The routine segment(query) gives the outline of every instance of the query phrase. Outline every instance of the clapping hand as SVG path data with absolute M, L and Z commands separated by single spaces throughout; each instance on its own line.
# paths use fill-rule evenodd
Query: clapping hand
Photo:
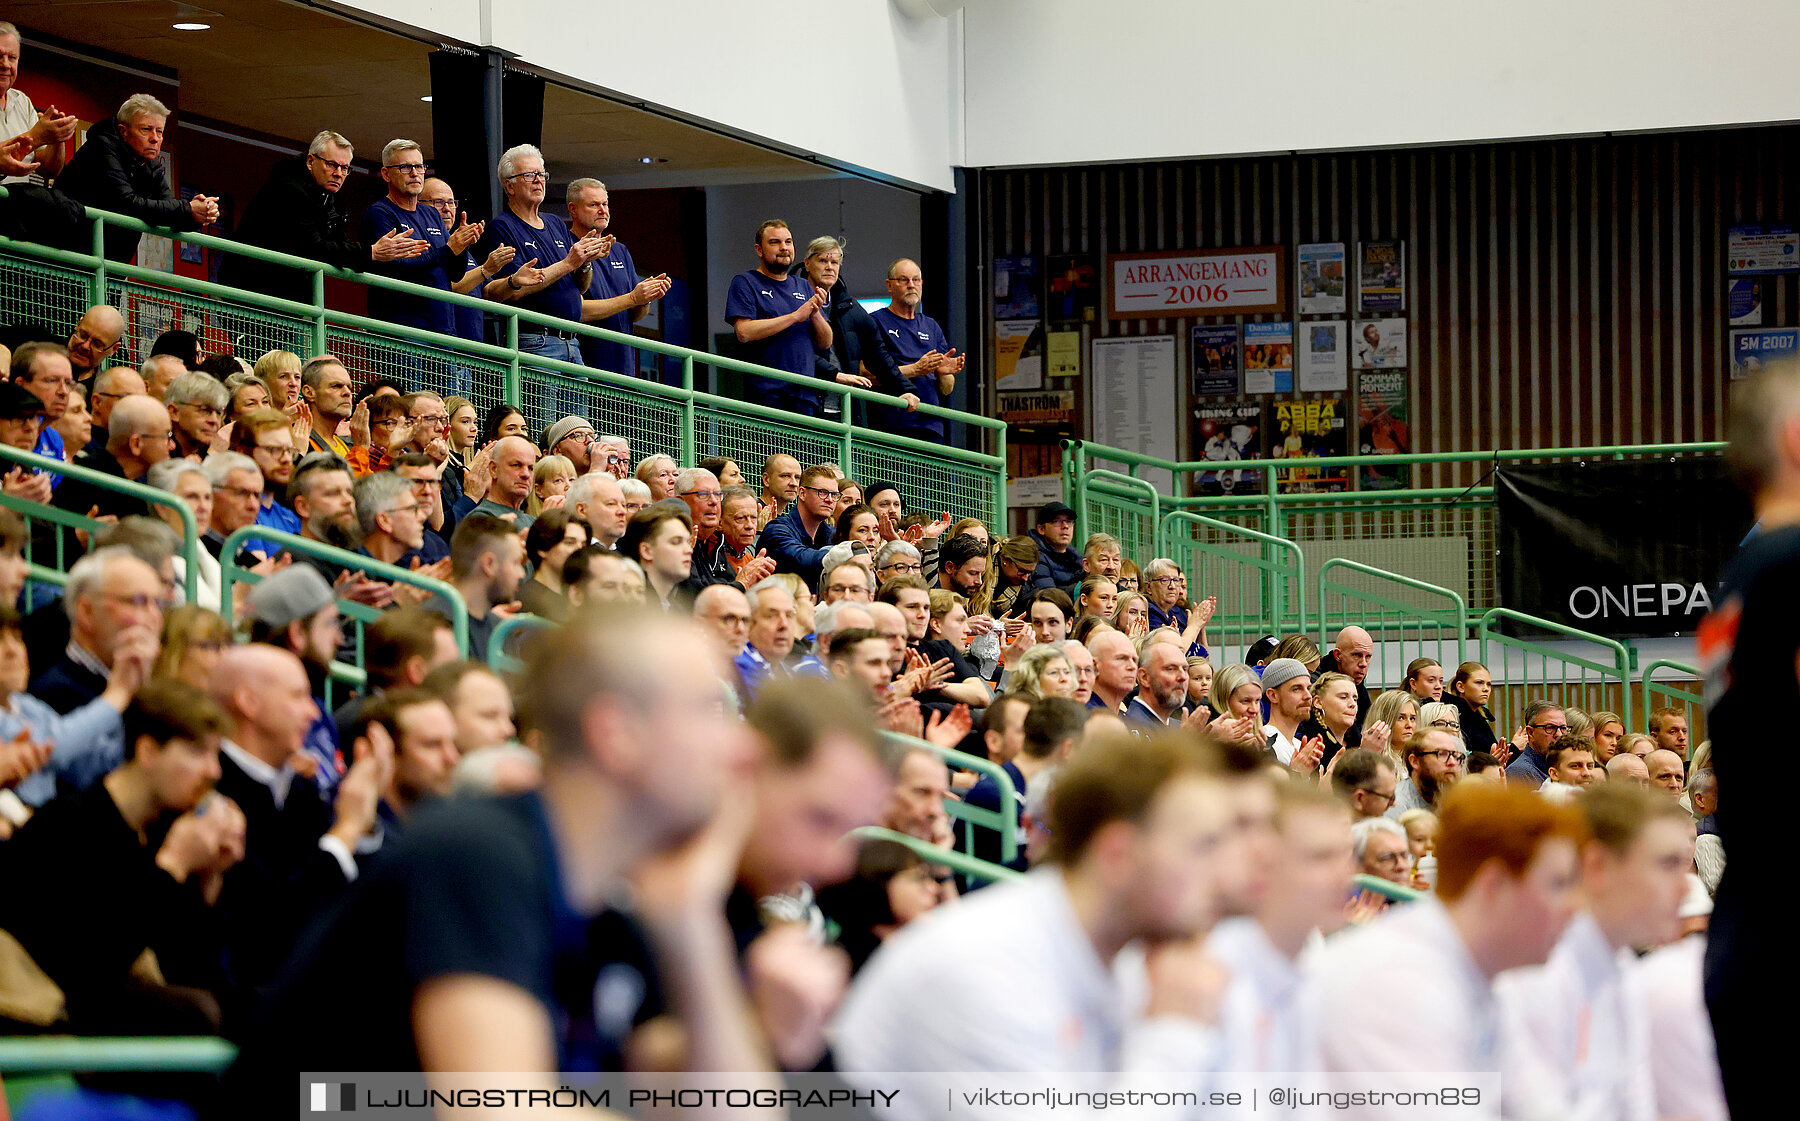
M 1319 736 L 1312 736 L 1300 742 L 1289 764 L 1291 770 L 1309 774 L 1318 770 L 1322 762 L 1324 747 L 1323 739 Z
M 383 234 L 370 248 L 371 259 L 375 262 L 384 262 L 421 256 L 431 248 L 428 241 L 409 237 L 398 228 Z
M 459 217 L 459 224 L 449 235 L 447 241 L 451 251 L 459 256 L 480 239 L 485 230 L 485 222 L 468 223 L 466 212 L 460 212 Z

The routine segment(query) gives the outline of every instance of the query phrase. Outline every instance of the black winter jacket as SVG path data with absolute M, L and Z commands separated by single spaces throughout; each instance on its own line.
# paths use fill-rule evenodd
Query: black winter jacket
M 167 173 L 160 161 L 143 159 L 126 142 L 110 119 L 91 128 L 84 143 L 55 182 L 58 189 L 84 205 L 121 213 L 148 223 L 186 231 L 199 228 L 190 209 L 170 189 Z M 105 235 L 105 256 L 109 261 L 128 262 L 138 249 L 139 233 L 108 228 Z
M 247 207 L 237 230 L 237 239 L 244 243 L 320 261 L 342 268 L 364 268 L 370 263 L 369 250 L 349 233 L 348 214 L 338 196 L 319 187 L 307 170 L 304 156 L 281 160 Z M 312 300 L 311 275 L 301 270 L 258 262 L 231 253 L 221 265 L 221 283 L 307 304 Z

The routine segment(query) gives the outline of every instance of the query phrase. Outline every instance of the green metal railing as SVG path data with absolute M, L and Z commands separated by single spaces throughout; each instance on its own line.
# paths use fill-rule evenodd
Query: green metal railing
M 86 1073 L 117 1072 L 222 1072 L 236 1056 L 236 1047 L 226 1040 L 212 1037 L 117 1037 L 33 1036 L 0 1039 L 0 1073 L 11 1075 L 73 1072 Z
M 1162 517 L 1158 539 L 1158 555 L 1175 561 L 1188 576 L 1190 596 L 1218 595 L 1220 604 L 1208 628 L 1215 644 L 1230 638 L 1249 643 L 1266 634 L 1278 635 L 1306 630 L 1303 550 L 1297 544 L 1225 521 L 1184 510 L 1172 510 Z
M 970 806 L 955 797 L 945 798 L 945 810 L 953 820 L 962 823 L 960 846 L 972 856 L 974 847 L 973 827 L 992 829 L 998 833 L 1002 862 L 1010 862 L 1016 859 L 1020 847 L 1012 808 L 1015 804 L 1018 792 L 1003 767 L 988 760 L 951 749 L 943 748 L 919 738 L 888 732 L 882 735 L 891 744 L 932 751 L 952 767 L 993 778 L 1000 791 L 999 811 Z
M 231 533 L 221 550 L 222 589 L 221 612 L 229 624 L 233 616 L 233 586 L 239 582 L 257 584 L 265 577 L 237 563 L 236 559 L 249 541 L 258 540 L 279 546 L 297 557 L 312 558 L 380 580 L 421 589 L 442 601 L 460 655 L 467 657 L 469 643 L 467 610 L 460 594 L 448 583 L 365 556 L 264 526 L 251 525 Z M 341 598 L 337 599 L 340 615 L 351 624 L 349 637 L 359 663 L 363 660 L 363 633 L 366 626 L 382 616 L 384 610 Z M 330 668 L 331 681 L 359 689 L 366 685 L 366 674 L 360 666 L 334 661 Z M 336 701 L 328 684 L 326 704 L 333 707 Z
M 1084 535 L 1105 532 L 1119 539 L 1123 556 L 1147 559 L 1158 546 L 1161 496 L 1149 481 L 1097 468 L 1089 474 L 1096 485 L 1089 505 L 1075 507 L 1082 517 Z M 1148 501 L 1148 511 L 1141 508 L 1140 501 Z
M 1358 890 L 1381 895 L 1393 902 L 1412 902 L 1425 897 L 1428 893 L 1419 891 L 1373 875 L 1358 873 L 1353 878 L 1353 887 Z
M 1065 441 L 1063 468 L 1066 501 L 1076 510 L 1080 534 L 1141 523 L 1146 516 L 1164 517 L 1170 508 L 1197 512 L 1299 544 L 1315 563 L 1341 556 L 1458 593 L 1475 612 L 1498 605 L 1493 486 L 1486 485 L 1487 469 L 1514 462 L 1719 454 L 1725 445 L 1717 442 L 1352 456 L 1302 460 L 1276 459 L 1180 462 L 1081 441 Z M 1324 494 L 1284 490 L 1292 471 L 1328 469 L 1357 478 L 1364 467 L 1409 467 L 1461 484 Z M 1261 473 L 1258 492 L 1223 495 L 1159 495 L 1155 507 L 1145 502 L 1145 491 L 1157 489 L 1140 477 L 1145 471 L 1170 471 L 1178 483 L 1221 468 Z
M 1644 665 L 1641 672 L 1641 711 L 1644 718 L 1642 730 L 1648 732 L 1649 715 L 1659 708 L 1670 707 L 1679 708 L 1684 711 L 1690 733 L 1689 758 L 1704 738 L 1705 699 L 1697 689 L 1701 672 L 1694 666 L 1668 659 L 1656 659 Z M 1687 675 L 1697 688 L 1683 688 L 1671 683 L 1654 681 L 1654 676 L 1659 669 Z
M 183 558 L 183 587 L 186 603 L 197 601 L 199 531 L 190 507 L 171 493 L 105 473 L 0 445 L 0 463 L 62 475 L 66 484 L 74 479 L 106 491 L 173 510 L 181 523 L 179 556 Z M 93 533 L 107 524 L 82 513 L 69 511 L 0 493 L 0 505 L 13 510 L 26 520 L 29 533 L 25 549 L 29 579 L 58 587 L 64 584 L 69 566 L 80 557 L 67 557 L 62 527 Z M 40 545 L 48 545 L 52 556 L 42 556 Z M 0 473 L 12 470 L 12 466 L 0 468 Z
M 506 650 L 507 644 L 516 633 L 529 630 L 552 629 L 557 625 L 551 621 L 535 615 L 521 613 L 501 621 L 490 634 L 486 653 L 486 664 L 498 673 L 511 674 L 523 673 L 526 667 L 524 662 Z
M 863 840 L 886 840 L 901 844 L 928 861 L 947 867 L 956 872 L 988 882 L 1004 882 L 1022 878 L 1022 873 L 1013 869 L 983 861 L 956 851 L 943 849 L 913 837 L 876 826 L 866 826 L 854 830 L 852 835 Z
M 129 217 L 89 208 L 93 238 L 88 253 L 0 239 L 0 313 L 11 320 L 72 323 L 93 303 L 113 303 L 127 316 L 128 335 L 115 360 L 138 357 L 157 333 L 177 326 L 201 336 L 204 349 L 256 355 L 270 349 L 336 354 L 359 381 L 379 375 L 397 376 L 418 387 L 466 397 L 482 408 L 503 402 L 519 408 L 541 425 L 564 413 L 582 413 L 601 431 L 628 436 L 636 448 L 664 452 L 689 465 L 711 455 L 730 456 L 749 466 L 778 451 L 806 462 L 835 462 L 851 476 L 892 482 L 909 495 L 932 496 L 931 506 L 982 515 L 993 524 L 1005 524 L 1006 426 L 997 420 L 927 404 L 918 413 L 980 430 L 992 441 L 993 451 L 971 451 L 856 427 L 845 421 L 803 417 L 696 389 L 696 367 L 789 382 L 838 399 L 847 418 L 854 403 L 905 408 L 899 398 L 543 315 L 506 305 L 283 254 L 209 235 L 153 227 Z M 312 299 L 304 304 L 103 258 L 103 233 L 108 227 L 162 237 L 305 272 L 310 278 Z M 459 339 L 328 309 L 323 296 L 326 277 L 482 310 L 499 321 L 504 346 Z M 620 344 L 680 366 L 679 387 L 518 352 L 518 338 L 542 326 Z
M 1497 681 L 1505 680 L 1507 688 L 1494 691 L 1495 732 L 1508 738 L 1508 730 L 1523 725 L 1523 710 L 1531 699 L 1543 698 L 1586 710 L 1619 712 L 1627 728 L 1633 728 L 1630 651 L 1618 641 L 1509 609 L 1493 608 L 1482 616 L 1476 628 L 1481 660 Z M 1496 624 L 1508 622 L 1516 628 L 1530 628 L 1595 646 L 1602 657 L 1610 655 L 1611 663 L 1572 652 L 1567 646 L 1554 646 L 1501 632 Z
M 1417 657 L 1433 657 L 1451 673 L 1463 660 L 1470 621 L 1464 597 L 1451 590 L 1343 558 L 1329 558 L 1319 566 L 1317 577 L 1317 642 L 1323 651 L 1341 627 L 1354 624 L 1368 630 L 1375 641 L 1399 643 L 1400 661 L 1408 662 Z M 1334 569 L 1359 577 L 1355 585 L 1329 578 Z M 1337 611 L 1329 607 L 1335 594 Z

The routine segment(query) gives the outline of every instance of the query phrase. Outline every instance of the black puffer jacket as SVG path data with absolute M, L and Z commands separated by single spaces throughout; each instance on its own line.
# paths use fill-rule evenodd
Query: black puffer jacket
M 65 194 L 87 206 L 121 213 L 151 224 L 189 230 L 199 228 L 188 205 L 176 197 L 170 189 L 166 171 L 160 161 L 144 159 L 127 144 L 112 120 L 95 125 L 88 133 L 85 142 L 58 178 L 55 186 Z M 139 241 L 139 233 L 108 228 L 105 235 L 105 256 L 110 260 L 123 262 L 131 260 Z
M 861 375 L 865 365 L 877 391 L 897 395 L 905 390 L 895 359 L 871 317 L 849 293 L 841 279 L 833 286 L 825 312 L 833 331 L 833 342 L 829 352 L 820 352 L 817 374 L 827 380 L 834 380 L 838 371 Z
M 304 155 L 282 160 L 247 207 L 237 230 L 237 238 L 244 243 L 320 261 L 342 268 L 364 268 L 370 261 L 368 248 L 353 238 L 348 229 L 348 214 L 338 196 L 321 188 L 307 170 Z M 229 253 L 221 266 L 221 283 L 303 303 L 312 303 L 311 275 L 299 269 L 267 264 Z

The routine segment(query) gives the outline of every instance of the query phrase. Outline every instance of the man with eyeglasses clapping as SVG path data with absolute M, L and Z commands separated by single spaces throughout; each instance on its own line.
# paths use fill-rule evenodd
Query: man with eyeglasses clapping
M 1534 788 L 1542 784 L 1549 776 L 1548 752 L 1552 741 L 1570 731 L 1563 708 L 1551 701 L 1539 699 L 1528 703 L 1525 713 L 1525 724 L 1514 737 L 1514 744 L 1521 748 L 1518 756 L 1506 769 L 1507 779 L 1529 782 Z
M 1443 796 L 1462 776 L 1467 758 L 1467 753 L 1458 734 L 1449 730 L 1424 728 L 1404 746 L 1404 760 L 1410 774 L 1398 785 L 1393 805 L 1384 816 L 1396 820 L 1407 811 L 1417 808 L 1435 810 L 1441 803 Z
M 320 261 L 341 268 L 357 268 L 420 256 L 431 249 L 430 243 L 393 229 L 371 244 L 363 244 L 350 235 L 348 214 L 338 195 L 352 168 L 354 148 L 344 136 L 326 129 L 313 138 L 306 154 L 279 162 L 246 209 L 238 230 L 238 239 L 247 244 Z M 312 273 L 231 253 L 222 262 L 220 278 L 224 284 L 306 304 L 312 303 Z

